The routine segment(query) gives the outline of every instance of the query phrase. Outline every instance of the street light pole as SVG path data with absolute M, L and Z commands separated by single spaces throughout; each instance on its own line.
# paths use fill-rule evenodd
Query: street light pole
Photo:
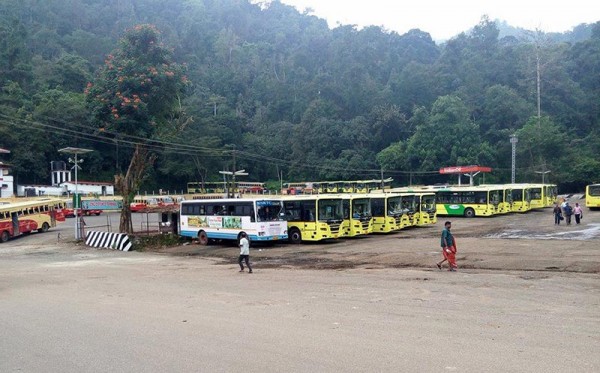
M 80 235 L 80 220 L 78 214 L 80 208 L 79 204 L 80 202 L 78 190 L 78 171 L 79 163 L 84 161 L 82 160 L 78 160 L 78 155 L 88 153 L 94 151 L 90 149 L 77 148 L 71 147 L 66 147 L 68 148 L 59 149 L 59 152 L 63 153 L 72 154 L 74 155 L 74 162 L 73 160 L 75 171 L 75 196 L 73 204 L 74 205 L 75 225 L 75 239 L 79 241 L 82 237 Z M 68 160 L 71 161 L 71 159 Z
M 518 141 L 516 134 L 512 134 L 510 137 L 510 142 L 512 146 L 512 150 L 511 154 L 512 158 L 511 177 L 511 183 L 513 184 L 515 183 L 516 169 L 516 145 Z
M 235 175 L 236 176 L 246 176 L 249 174 L 244 171 L 246 170 L 239 170 L 234 172 L 228 171 L 219 171 L 219 173 L 224 175 L 224 181 L 225 179 L 225 175 L 231 175 L 232 177 L 232 182 L 235 183 Z M 235 193 L 235 184 L 232 187 L 231 198 L 233 198 Z M 228 193 L 228 197 L 230 197 L 229 195 L 229 191 Z
M 542 176 L 542 184 L 545 184 L 545 175 L 551 172 L 552 171 L 549 170 L 545 171 L 534 171 L 535 173 L 543 175 Z

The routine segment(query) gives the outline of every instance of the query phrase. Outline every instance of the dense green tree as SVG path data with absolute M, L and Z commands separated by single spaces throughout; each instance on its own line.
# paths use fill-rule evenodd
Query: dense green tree
M 175 130 L 172 114 L 178 110 L 176 105 L 183 92 L 184 86 L 188 83 L 181 67 L 172 61 L 170 51 L 161 43 L 159 31 L 152 25 L 138 25 L 128 31 L 121 40 L 120 47 L 107 57 L 105 65 L 98 73 L 94 83 L 90 83 L 86 89 L 88 105 L 92 115 L 92 123 L 102 130 L 117 135 L 131 136 L 138 139 L 153 139 L 170 130 Z M 145 144 L 137 142 L 126 174 L 116 174 L 115 182 L 123 197 L 123 207 L 120 228 L 120 232 L 132 232 L 130 203 L 138 190 L 145 174 L 155 158 Z

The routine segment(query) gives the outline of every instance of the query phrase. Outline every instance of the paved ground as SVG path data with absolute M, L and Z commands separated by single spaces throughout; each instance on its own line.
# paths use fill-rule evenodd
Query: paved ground
M 89 249 L 70 243 L 68 222 L 45 234 L 33 234 L 0 246 L 0 372 L 200 371 L 221 372 L 244 371 L 391 371 L 439 372 L 444 371 L 587 372 L 600 371 L 600 240 L 597 234 L 600 223 L 600 212 L 586 212 L 583 226 L 553 227 L 550 210 L 488 219 L 453 219 L 459 247 L 459 273 L 440 272 L 432 265 L 439 257 L 439 226 L 386 235 L 315 245 L 282 245 L 252 248 L 255 274 L 238 273 L 234 261 L 237 249 L 231 245 L 164 247 L 155 252 L 123 252 Z

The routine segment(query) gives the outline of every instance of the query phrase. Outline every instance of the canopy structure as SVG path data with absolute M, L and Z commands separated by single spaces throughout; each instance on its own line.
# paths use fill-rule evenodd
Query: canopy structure
M 493 170 L 489 167 L 474 165 L 469 166 L 457 166 L 440 168 L 440 174 L 458 174 L 458 185 L 461 186 L 461 175 L 469 176 L 470 180 L 469 185 L 474 186 L 474 177 L 481 172 L 489 173 Z

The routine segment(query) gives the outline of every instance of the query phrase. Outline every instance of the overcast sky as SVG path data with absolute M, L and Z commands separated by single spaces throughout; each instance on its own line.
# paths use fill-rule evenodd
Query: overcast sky
M 549 32 L 564 32 L 581 23 L 593 23 L 600 20 L 600 3 L 596 0 L 506 0 L 500 1 L 478 0 L 413 0 L 409 1 L 397 0 L 279 0 L 286 4 L 293 5 L 301 11 L 308 7 L 314 10 L 313 14 L 328 21 L 329 27 L 335 27 L 339 24 L 355 24 L 361 27 L 370 25 L 383 26 L 387 29 L 396 31 L 402 34 L 414 28 L 430 33 L 433 39 L 438 40 L 448 39 L 476 25 L 484 14 L 493 20 L 498 19 L 505 20 L 511 25 L 532 30 L 539 29 Z

